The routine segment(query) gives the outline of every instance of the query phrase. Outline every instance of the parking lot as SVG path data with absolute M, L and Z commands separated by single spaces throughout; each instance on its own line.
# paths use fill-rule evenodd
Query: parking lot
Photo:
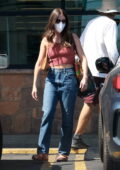
M 43 163 L 35 162 L 31 160 L 32 155 L 36 153 L 36 149 L 34 146 L 37 139 L 37 136 L 23 136 L 25 137 L 21 136 L 16 137 L 16 141 L 14 136 L 4 136 L 4 141 L 6 141 L 7 139 L 6 146 L 4 144 L 2 159 L 0 162 L 0 170 L 10 170 L 8 169 L 16 170 L 16 166 L 18 170 L 50 170 L 77 170 L 102 170 L 102 164 L 99 157 L 97 139 L 97 135 L 95 134 L 87 134 L 83 136 L 86 141 L 90 146 L 88 150 L 84 149 L 80 149 L 76 151 L 72 150 L 71 151 L 68 162 L 64 162 L 60 163 L 56 162 L 57 151 L 57 147 L 56 147 L 58 140 L 58 136 L 55 136 L 52 138 L 52 147 L 50 148 L 49 161 L 48 163 Z M 21 146 L 20 144 L 18 148 L 18 143 L 19 145 L 21 141 Z M 28 147 L 26 147 L 27 145 L 28 143 Z M 31 148 L 29 147 L 31 144 Z M 55 147 L 53 147 L 54 144 Z

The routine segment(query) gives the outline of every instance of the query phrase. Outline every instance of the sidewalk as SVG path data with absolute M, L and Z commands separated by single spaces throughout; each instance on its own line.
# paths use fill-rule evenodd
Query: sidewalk
M 38 135 L 31 135 L 25 134 L 27 135 L 3 135 L 3 147 L 6 148 L 35 148 L 37 147 L 38 139 Z M 91 146 L 92 147 L 97 147 L 98 143 L 97 138 L 97 134 L 85 134 L 84 133 L 83 138 L 87 144 Z M 57 135 L 52 135 L 51 140 L 51 146 L 52 148 L 57 147 L 58 147 L 59 139 L 60 137 Z

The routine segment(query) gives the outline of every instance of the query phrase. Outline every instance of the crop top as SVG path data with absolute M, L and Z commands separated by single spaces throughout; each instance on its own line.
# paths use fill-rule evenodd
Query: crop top
M 49 46 L 48 51 L 48 57 L 49 61 L 48 59 L 49 64 L 51 67 L 61 65 L 68 64 L 72 64 L 73 66 L 74 62 L 75 55 L 75 51 L 71 46 L 69 47 L 65 47 L 60 44 L 56 43 L 56 44 Z

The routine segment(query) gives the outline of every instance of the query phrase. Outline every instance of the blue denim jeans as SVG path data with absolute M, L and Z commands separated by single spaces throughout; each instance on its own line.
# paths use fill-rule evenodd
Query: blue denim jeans
M 44 113 L 42 119 L 40 130 L 38 145 L 38 153 L 49 153 L 50 141 L 52 125 L 56 108 L 58 101 L 60 102 L 62 114 L 62 120 L 61 135 L 61 139 L 59 145 L 59 152 L 60 154 L 69 155 L 71 146 L 72 135 L 73 127 L 73 120 L 74 108 L 77 95 L 77 89 L 78 91 L 76 76 L 75 78 L 75 73 L 73 68 L 57 69 L 53 68 L 55 69 L 50 69 L 50 70 L 47 77 L 45 81 L 45 86 L 43 98 L 43 111 Z

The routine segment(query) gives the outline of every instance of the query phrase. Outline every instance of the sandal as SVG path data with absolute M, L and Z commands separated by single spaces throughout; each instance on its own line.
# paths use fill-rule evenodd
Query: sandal
M 58 162 L 64 162 L 68 161 L 68 156 L 66 155 L 59 155 L 56 160 Z
M 47 162 L 48 160 L 48 155 L 46 154 L 35 154 L 37 155 L 33 155 L 32 158 L 34 160 L 40 161 L 43 162 Z

